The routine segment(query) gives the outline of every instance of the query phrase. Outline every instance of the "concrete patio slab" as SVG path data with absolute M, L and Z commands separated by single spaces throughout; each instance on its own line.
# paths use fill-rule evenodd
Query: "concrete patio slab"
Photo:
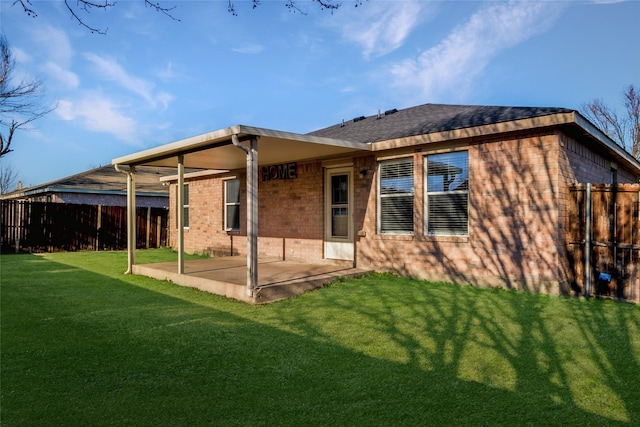
M 358 277 L 373 271 L 351 267 L 351 263 L 322 262 L 316 263 L 309 263 L 268 258 L 260 258 L 258 265 L 258 286 L 253 296 L 248 296 L 246 287 L 247 277 L 246 257 L 242 256 L 229 256 L 185 261 L 185 274 L 177 274 L 177 262 L 169 262 L 137 265 L 133 265 L 133 273 L 161 280 L 168 280 L 178 285 L 194 288 L 253 304 L 262 304 L 291 297 L 323 286 L 339 277 Z

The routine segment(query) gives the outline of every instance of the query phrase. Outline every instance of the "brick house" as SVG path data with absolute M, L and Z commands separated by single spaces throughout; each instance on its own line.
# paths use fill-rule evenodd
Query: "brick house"
M 179 266 L 182 252 L 247 255 L 249 289 L 257 268 L 257 255 L 304 260 L 342 260 L 364 267 L 422 278 L 561 294 L 571 293 L 575 275 L 565 241 L 570 219 L 567 212 L 568 186 L 575 183 L 639 182 L 640 163 L 574 110 L 558 108 L 467 106 L 429 104 L 364 116 L 304 135 L 237 125 L 112 160 L 115 166 L 174 166 L 179 173 L 162 179 L 170 185 L 170 229 L 172 246 L 179 250 Z M 205 169 L 194 173 L 184 173 L 184 167 Z

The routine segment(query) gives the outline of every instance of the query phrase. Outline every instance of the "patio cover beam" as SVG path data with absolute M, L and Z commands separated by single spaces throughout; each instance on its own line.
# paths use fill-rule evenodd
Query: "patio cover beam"
M 184 198 L 184 156 L 179 154 L 177 164 L 178 176 L 178 180 L 176 193 L 177 199 L 177 216 L 178 240 L 177 244 L 178 258 L 178 274 L 184 274 Z
M 130 166 L 128 172 L 119 168 L 118 164 L 113 165 L 117 171 L 126 175 L 127 177 L 127 269 L 125 274 L 132 274 L 133 266 L 135 263 L 135 252 L 137 239 L 136 224 L 136 200 L 135 177 L 135 166 Z

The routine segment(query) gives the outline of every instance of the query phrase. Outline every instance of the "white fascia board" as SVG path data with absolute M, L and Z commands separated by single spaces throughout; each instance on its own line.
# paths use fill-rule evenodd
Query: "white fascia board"
M 191 151 L 206 147 L 215 143 L 224 141 L 231 138 L 233 128 L 226 128 L 216 131 L 202 134 L 159 146 L 128 155 L 116 158 L 112 160 L 112 165 L 138 165 L 156 159 L 173 157 L 187 151 Z

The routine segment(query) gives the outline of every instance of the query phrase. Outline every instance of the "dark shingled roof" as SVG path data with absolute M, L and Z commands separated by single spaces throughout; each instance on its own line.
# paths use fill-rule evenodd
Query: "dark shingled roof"
M 349 121 L 309 133 L 311 135 L 368 143 L 432 133 L 511 121 L 574 111 L 566 108 L 540 107 L 511 107 L 433 104 L 422 105 L 400 110 L 392 110 L 380 113 L 380 118 L 376 115 Z

